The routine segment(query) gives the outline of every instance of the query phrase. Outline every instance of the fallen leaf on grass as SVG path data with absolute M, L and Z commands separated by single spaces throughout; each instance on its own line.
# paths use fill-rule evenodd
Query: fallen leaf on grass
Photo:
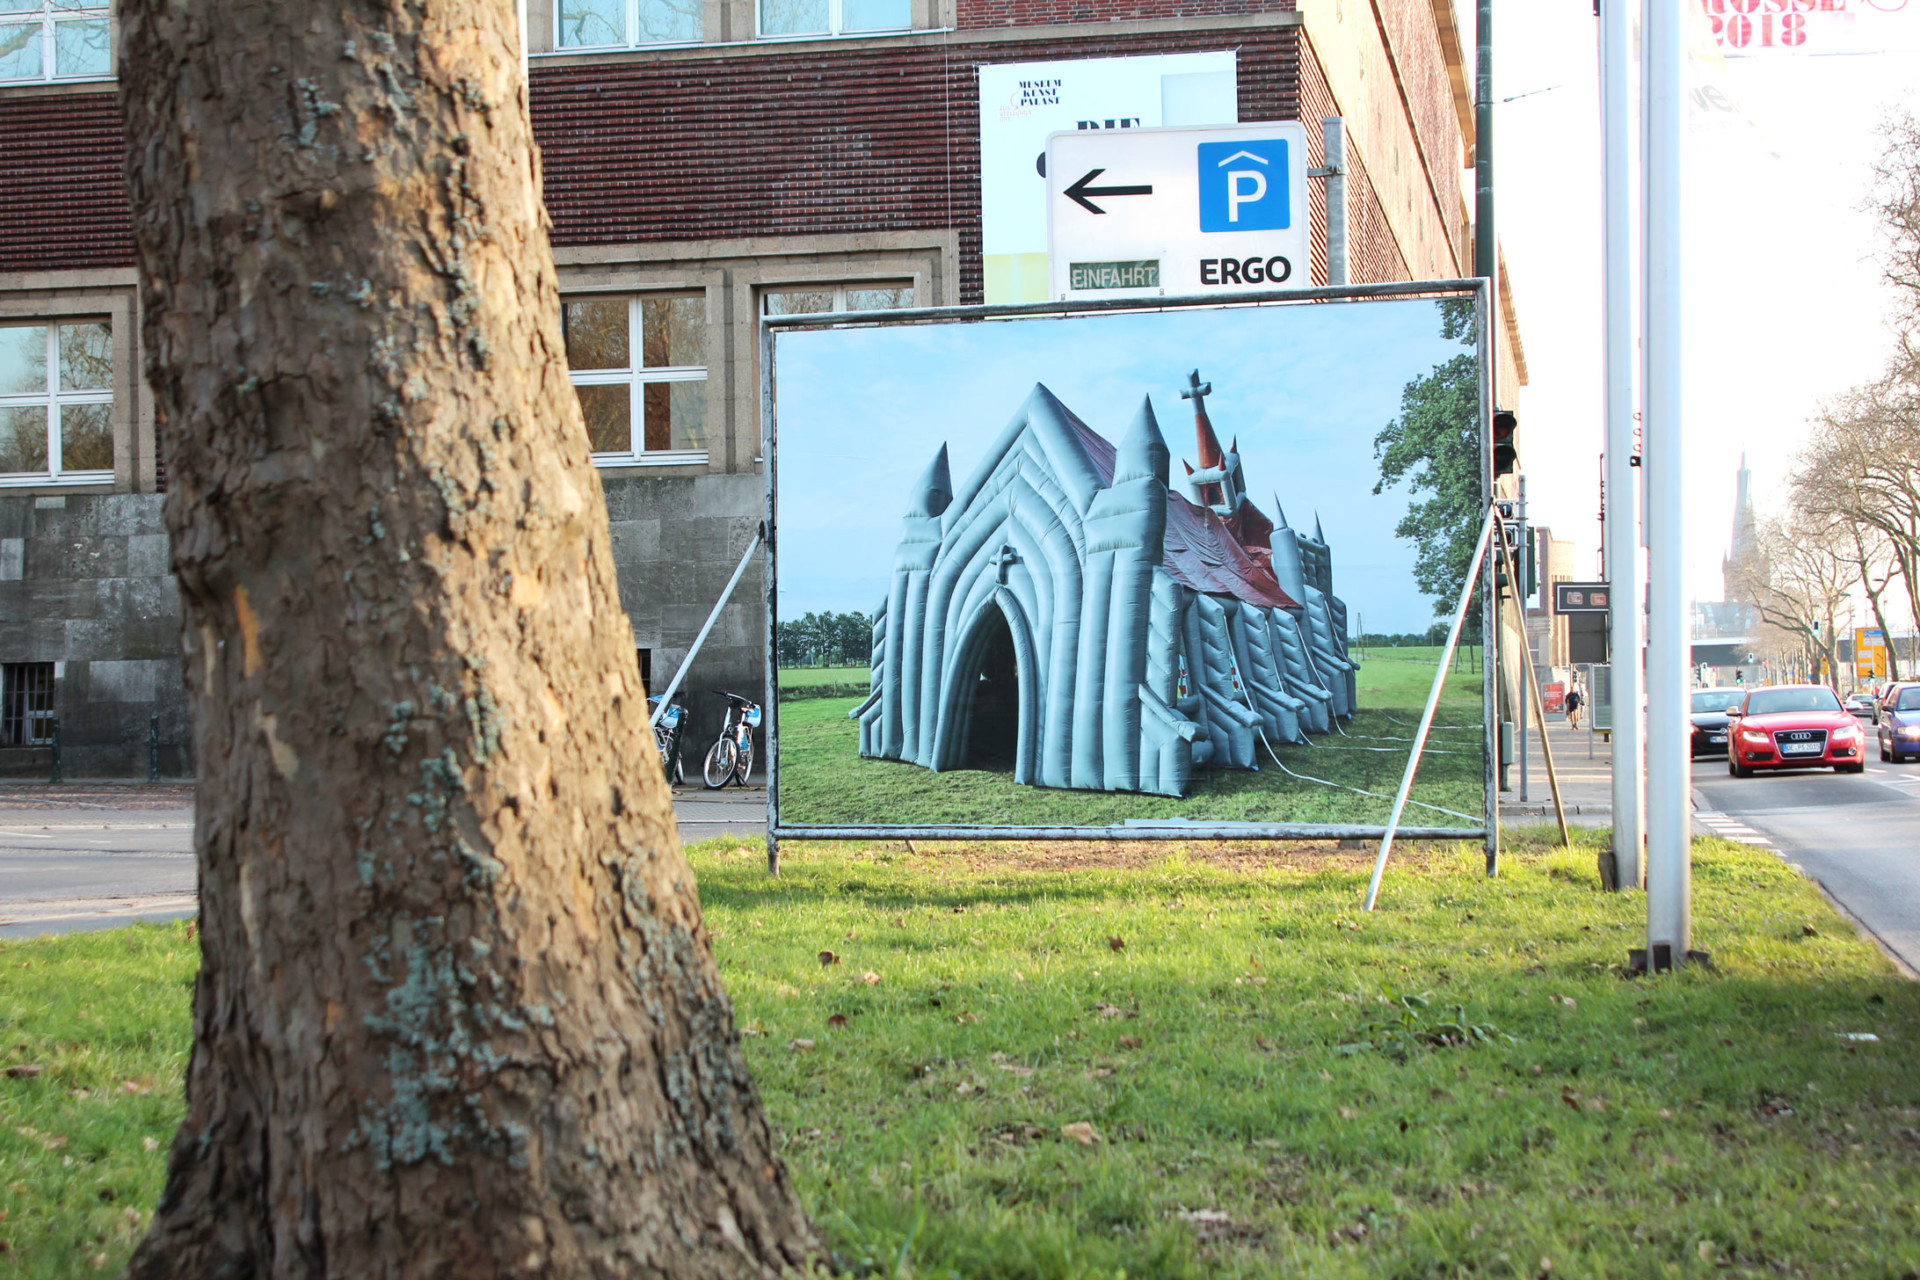
M 842 1014 L 833 1014 L 827 1020 L 827 1026 L 831 1029 L 845 1028 L 848 1024 L 848 1019 L 846 1015 Z
M 5 1074 L 11 1078 L 27 1078 L 40 1075 L 44 1070 L 44 1064 L 16 1064 L 5 1069 Z
M 801 1052 L 809 1051 L 815 1048 L 815 1042 L 810 1039 L 797 1038 L 789 1041 L 788 1046 L 789 1050 Z
M 1102 1079 L 1110 1077 L 1115 1073 L 1111 1067 L 1096 1067 L 1088 1070 L 1085 1074 L 1087 1079 Z
M 1263 1036 L 1256 1036 L 1254 1039 L 1255 1046 L 1263 1052 L 1271 1052 L 1275 1050 L 1276 1044 L 1271 1038 Z
M 863 982 L 868 985 L 877 985 L 881 980 L 880 975 L 873 971 L 864 971 L 861 976 Z
M 1102 1141 L 1101 1136 L 1089 1122 L 1082 1121 L 1061 1125 L 1060 1132 L 1062 1136 L 1073 1140 L 1084 1146 L 1090 1147 Z
M 1341 1119 L 1346 1120 L 1355 1119 L 1358 1113 L 1352 1109 L 1345 1106 L 1338 1108 L 1338 1114 Z
M 1810 938 L 1819 936 L 1817 929 L 1810 924 L 1803 924 L 1801 932 L 1802 936 Z
M 142 1147 L 144 1151 L 150 1153 L 159 1150 L 160 1142 L 153 1137 L 149 1136 L 142 1139 Z
M 143 1096 L 151 1093 L 153 1086 L 152 1079 L 127 1079 L 121 1086 L 122 1091 L 127 1094 Z
M 892 918 L 891 923 L 894 927 L 905 927 L 905 921 L 903 917 L 897 916 Z
M 1124 950 L 1126 944 L 1123 938 L 1119 936 L 1109 936 L 1107 940 L 1111 950 L 1117 952 Z
M 1130 1036 L 1121 1036 L 1118 1041 L 1120 1047 L 1128 1049 L 1139 1049 L 1142 1045 L 1142 1040 L 1138 1037 Z
M 840 962 L 840 956 L 832 950 L 822 950 L 818 955 L 819 963 L 824 967 L 835 965 Z
M 978 1022 L 978 1016 L 970 1011 L 964 1010 L 955 1016 L 954 1020 L 956 1024 L 963 1025 Z
M 1365 1238 L 1368 1233 L 1368 1227 L 1363 1223 L 1356 1222 L 1351 1224 L 1330 1230 L 1328 1234 L 1328 1242 L 1334 1246 L 1349 1242 L 1357 1242 Z
M 1137 1016 L 1135 1012 L 1122 1009 L 1105 1002 L 1098 1002 L 1095 1007 L 1095 1011 L 1101 1016 L 1107 1018 L 1129 1018 Z

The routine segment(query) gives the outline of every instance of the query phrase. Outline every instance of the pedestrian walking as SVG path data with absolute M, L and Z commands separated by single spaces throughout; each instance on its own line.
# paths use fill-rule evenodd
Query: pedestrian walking
M 1575 684 L 1566 695 L 1565 703 L 1567 723 L 1570 729 L 1578 730 L 1580 726 L 1580 717 L 1584 704 L 1584 700 L 1579 687 Z

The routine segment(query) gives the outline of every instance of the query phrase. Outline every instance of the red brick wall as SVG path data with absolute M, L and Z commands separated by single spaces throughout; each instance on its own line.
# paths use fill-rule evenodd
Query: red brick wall
M 1348 284 L 1389 283 L 1413 278 L 1393 237 L 1384 210 L 1374 192 L 1364 161 L 1349 137 L 1345 148 L 1347 223 Z M 1299 41 L 1301 119 L 1309 126 L 1309 164 L 1316 167 L 1324 163 L 1320 122 L 1337 111 L 1323 71 L 1309 41 L 1302 35 Z M 1311 222 L 1313 227 L 1314 283 L 1326 283 L 1326 228 L 1325 181 L 1309 180 Z
M 988 63 L 1238 49 L 1239 116 L 1244 120 L 1295 119 L 1298 99 L 1292 27 L 1223 32 L 1108 36 L 1070 41 L 887 45 L 822 56 L 818 51 L 625 63 L 535 71 L 533 101 L 555 243 L 567 245 L 952 228 L 960 233 L 961 303 L 981 300 L 977 65 Z
M 1464 211 L 1458 196 L 1457 169 L 1464 157 L 1460 125 L 1435 21 L 1428 4 L 1386 4 L 1379 10 L 1412 120 L 1412 126 L 1438 198 L 1439 214 L 1445 233 L 1456 254 L 1462 256 L 1461 271 L 1470 271 L 1468 236 Z
M 125 267 L 133 264 L 129 209 L 122 176 L 124 158 L 116 95 L 110 92 L 81 92 L 40 96 L 15 96 L 0 102 L 0 272 Z
M 1218 16 L 1295 10 L 1295 0 L 957 0 L 957 24 L 962 29 L 1032 26 L 1077 23 Z

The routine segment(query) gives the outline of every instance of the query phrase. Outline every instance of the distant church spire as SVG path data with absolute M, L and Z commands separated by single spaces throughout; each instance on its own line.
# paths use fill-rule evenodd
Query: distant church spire
M 1723 599 L 1735 600 L 1735 581 L 1758 561 L 1760 555 L 1756 520 L 1751 501 L 1751 474 L 1743 452 L 1736 476 L 1736 502 L 1728 554 L 1723 559 Z

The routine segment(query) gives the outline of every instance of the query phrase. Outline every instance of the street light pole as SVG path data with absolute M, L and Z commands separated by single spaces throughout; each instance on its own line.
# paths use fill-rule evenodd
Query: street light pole
M 1647 667 L 1647 821 L 1648 967 L 1655 970 L 1684 963 L 1690 948 L 1690 748 L 1686 704 L 1689 658 L 1689 630 L 1682 576 L 1684 565 L 1681 279 L 1681 149 L 1683 136 L 1682 61 L 1684 54 L 1684 0 L 1647 0 L 1644 48 L 1645 115 L 1644 192 L 1645 207 L 1644 302 L 1646 530 L 1650 556 Z
M 1493 312 L 1497 322 L 1493 327 L 1497 337 L 1498 324 L 1497 267 L 1493 187 L 1493 112 L 1491 55 L 1492 0 L 1478 0 L 1476 31 L 1476 101 L 1474 150 L 1476 191 L 1475 218 L 1475 274 L 1493 282 Z
M 1617 888 L 1639 888 L 1644 846 L 1641 705 L 1642 596 L 1639 559 L 1638 468 L 1634 466 L 1633 274 L 1630 184 L 1633 151 L 1630 125 L 1630 0 L 1598 0 L 1602 120 L 1605 332 L 1605 575 L 1610 585 L 1612 844 Z

